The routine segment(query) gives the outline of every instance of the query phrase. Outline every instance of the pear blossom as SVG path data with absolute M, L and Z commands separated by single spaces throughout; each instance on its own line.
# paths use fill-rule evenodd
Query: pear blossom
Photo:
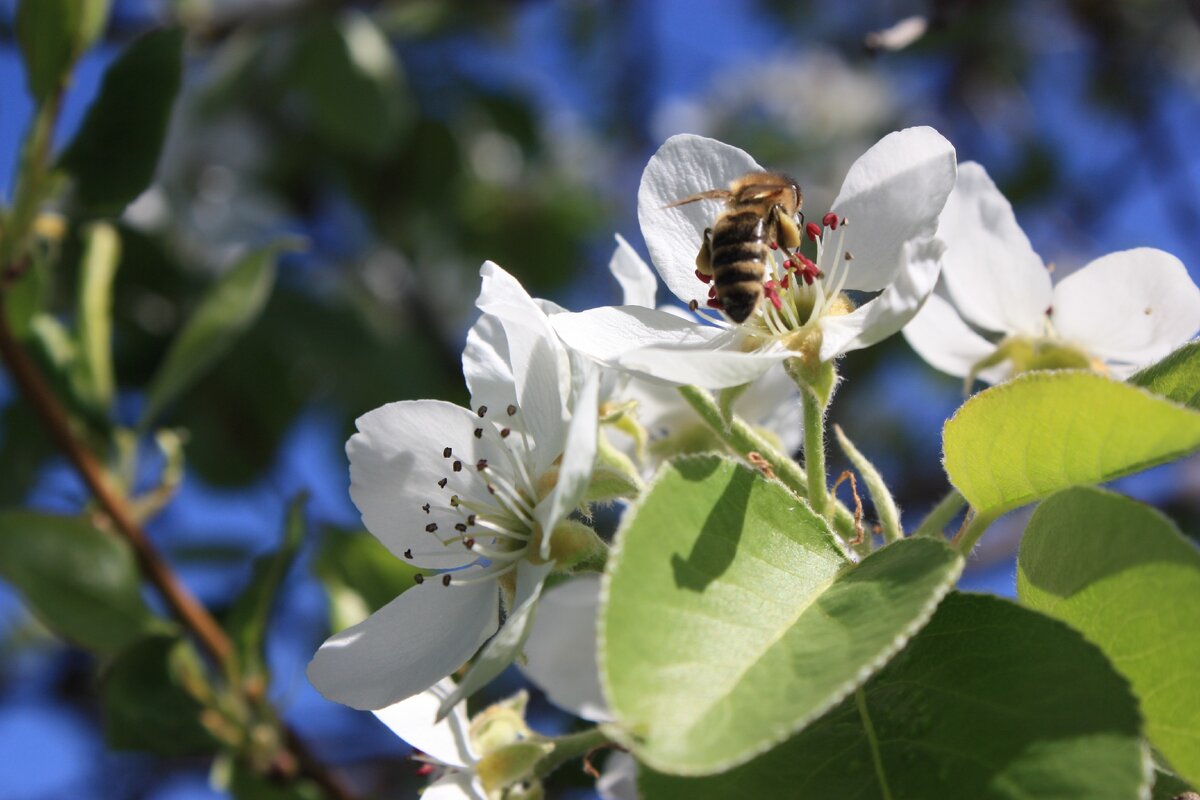
M 721 388 L 744 385 L 785 360 L 810 351 L 824 361 L 877 342 L 900 330 L 915 314 L 936 284 L 942 244 L 933 238 L 938 216 L 955 182 L 955 149 L 932 128 L 912 128 L 886 135 L 853 164 L 830 211 L 805 228 L 816 246 L 816 257 L 780 252 L 768 260 L 763 299 L 743 324 L 731 324 L 713 306 L 720 304 L 705 277 L 697 273 L 694 259 L 706 230 L 723 211 L 721 202 L 707 200 L 671 207 L 677 200 L 716 188 L 762 168 L 743 150 L 693 134 L 672 137 L 653 156 L 643 174 L 639 195 L 639 220 L 654 266 L 670 290 L 704 320 L 685 320 L 665 311 L 630 305 L 552 316 L 553 326 L 568 346 L 603 363 L 662 383 Z M 846 292 L 878 293 L 857 307 Z
M 473 409 L 435 400 L 393 402 L 366 414 L 357 420 L 358 431 L 347 443 L 351 477 L 350 493 L 366 526 L 393 554 L 422 569 L 437 571 L 358 624 L 329 638 L 320 648 L 307 669 L 311 683 L 328 698 L 359 709 L 379 709 L 423 691 L 458 668 L 488 641 L 479 662 L 489 662 L 479 682 L 498 673 L 519 649 L 543 582 L 564 547 L 578 541 L 580 525 L 565 518 L 579 505 L 589 481 L 596 453 L 598 378 L 594 369 L 571 370 L 570 358 L 549 325 L 545 313 L 513 277 L 489 261 L 481 270 L 482 288 L 476 305 L 485 313 L 469 334 L 462 361 Z M 499 628 L 501 606 L 508 610 L 506 624 Z
M 940 217 L 937 236 L 946 242 L 941 286 L 903 331 L 910 345 L 932 366 L 950 375 L 996 383 L 1027 369 L 1074 367 L 1090 368 L 1122 378 L 1163 357 L 1194 335 L 1200 326 L 1200 291 L 1179 259 L 1158 249 L 1140 248 L 1109 254 L 1089 263 L 1053 285 L 1050 273 L 1017 223 L 1013 210 L 980 164 L 961 163 L 957 183 Z

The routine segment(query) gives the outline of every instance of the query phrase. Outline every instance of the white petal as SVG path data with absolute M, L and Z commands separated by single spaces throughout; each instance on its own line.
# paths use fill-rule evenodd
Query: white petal
M 556 482 L 551 492 L 534 508 L 535 517 L 545 533 L 541 545 L 541 558 L 549 558 L 552 539 L 549 534 L 557 523 L 568 515 L 581 502 L 591 479 L 597 450 L 599 369 L 588 364 L 586 379 L 574 406 Z
M 505 407 L 515 396 L 515 378 L 513 374 L 506 335 L 499 319 L 493 315 L 483 314 L 469 330 L 462 357 L 464 377 L 470 394 L 472 409 L 483 405 L 498 408 Z
M 855 256 L 846 288 L 867 291 L 880 291 L 893 281 L 900 267 L 899 257 L 904 243 L 912 239 L 930 237 L 937 228 L 937 219 L 954 185 L 956 161 L 954 147 L 931 127 L 916 127 L 888 134 L 860 157 L 851 168 L 833 205 L 833 212 L 850 220 L 843 247 Z M 826 231 L 827 241 L 834 242 L 840 231 Z
M 622 355 L 639 348 L 651 346 L 701 346 L 712 342 L 723 334 L 720 329 L 695 322 L 665 311 L 634 306 L 596 308 L 588 311 L 556 315 L 551 318 L 552 325 L 567 346 L 606 365 L 615 366 Z
M 607 760 L 600 779 L 596 782 L 596 789 L 602 800 L 639 800 L 639 794 L 637 786 L 637 773 L 638 767 L 635 758 L 627 752 L 614 752 Z
M 460 667 L 476 650 L 486 627 L 494 622 L 500 587 L 494 579 L 477 583 L 443 586 L 436 580 L 413 587 L 357 625 L 328 638 L 311 660 L 307 672 L 310 681 L 327 699 L 359 709 L 380 709 L 425 690 Z
M 473 764 L 478 758 L 470 746 L 468 734 L 469 723 L 465 704 L 456 705 L 450 714 L 440 722 L 434 722 L 441 701 L 455 690 L 456 684 L 449 678 L 444 678 L 428 689 L 399 702 L 373 712 L 380 721 L 411 746 L 445 765 L 462 768 Z
M 686 134 L 669 138 L 651 158 L 642 176 L 638 197 L 638 214 L 641 227 L 653 264 L 670 290 L 686 304 L 695 299 L 702 307 L 707 300 L 708 286 L 696 278 L 695 258 L 702 243 L 704 230 L 710 227 L 726 206 L 720 200 L 705 200 L 671 208 L 666 207 L 691 195 L 714 189 L 727 189 L 731 182 L 748 173 L 763 170 L 745 151 L 712 139 Z
M 1074 342 L 1101 358 L 1137 365 L 1146 365 L 1164 356 L 1193 336 L 1200 327 L 1200 291 L 1190 277 L 1184 265 L 1173 255 L 1153 248 L 1141 248 L 1110 254 L 1094 261 L 1062 280 L 1054 289 L 1052 321 L 1060 337 Z
M 622 305 L 642 306 L 649 308 L 655 308 L 657 289 L 657 280 L 655 274 L 621 235 L 616 234 L 617 247 L 609 263 L 609 269 L 621 287 L 623 294 Z
M 1051 302 L 1051 277 L 1017 222 L 1010 203 L 999 191 L 980 164 L 969 162 L 960 165 L 956 185 L 940 217 L 937 236 L 947 243 L 947 251 L 943 258 L 944 281 L 953 303 L 967 320 L 982 329 L 1007 334 L 1041 335 L 1045 311 Z
M 489 440 L 477 441 L 472 434 L 479 421 L 472 412 L 444 401 L 422 400 L 391 403 L 367 413 L 356 421 L 359 432 L 350 438 L 345 449 L 350 462 L 350 493 L 366 528 L 400 559 L 411 548 L 415 565 L 431 568 L 456 568 L 470 563 L 475 557 L 463 548 L 444 548 L 438 538 L 425 529 L 432 522 L 445 532 L 462 518 L 447 507 L 451 494 L 487 501 L 486 488 L 470 468 L 456 474 L 451 471 L 454 459 L 470 465 L 484 457 L 491 463 L 500 463 Z M 442 457 L 446 447 L 451 447 L 453 458 Z M 443 479 L 449 479 L 445 489 L 437 484 Z M 428 503 L 432 508 L 428 514 L 421 507 Z
M 693 385 L 714 389 L 743 385 L 756 379 L 772 367 L 792 356 L 791 352 L 781 347 L 763 351 L 744 352 L 734 347 L 723 348 L 719 346 L 702 345 L 689 347 L 648 347 L 628 352 L 620 358 L 617 366 L 635 373 L 649 380 L 677 385 Z
M 598 575 L 586 575 L 571 579 L 554 587 L 543 594 L 525 649 L 527 659 L 520 669 L 553 703 L 575 715 L 591 721 L 602 722 L 611 720 L 601 691 L 597 663 L 596 627 L 598 610 L 600 579 Z
M 481 783 L 471 771 L 453 772 L 440 778 L 421 792 L 420 796 L 421 800 L 486 800 L 486 794 Z
M 950 303 L 935 292 L 928 299 L 920 311 L 903 329 L 903 333 L 910 345 L 925 361 L 938 370 L 957 377 L 966 377 L 975 364 L 994 353 L 996 347 L 969 327 Z M 1002 365 L 982 372 L 979 377 L 989 383 L 996 383 L 1005 378 L 1010 372 L 1009 368 Z
M 781 364 L 769 370 L 749 387 L 734 403 L 734 411 L 750 424 L 770 431 L 778 438 L 784 452 L 794 453 L 802 443 L 802 413 L 799 389 Z
M 941 242 L 935 239 L 906 243 L 899 257 L 903 259 L 903 267 L 896 280 L 877 296 L 847 315 L 821 318 L 820 323 L 823 334 L 820 357 L 824 360 L 829 360 L 845 352 L 870 346 L 897 332 L 915 316 L 936 285 L 940 267 L 939 258 L 944 248 Z
M 481 267 L 482 288 L 476 304 L 481 310 L 498 318 L 505 331 L 515 382 L 515 401 L 521 416 L 520 422 L 533 436 L 535 443 L 536 470 L 540 475 L 561 454 L 568 414 L 566 401 L 570 390 L 569 358 L 550 323 L 550 318 L 513 277 L 491 261 Z

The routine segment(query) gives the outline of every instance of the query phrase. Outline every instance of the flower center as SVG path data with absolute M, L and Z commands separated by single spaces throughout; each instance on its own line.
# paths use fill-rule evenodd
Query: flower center
M 448 547 L 462 546 L 478 557 L 466 566 L 472 569 L 455 568 L 440 575 L 442 585 L 467 584 L 496 578 L 515 570 L 518 563 L 528 555 L 540 532 L 533 511 L 542 494 L 538 489 L 543 480 L 534 474 L 533 442 L 521 422 L 518 406 L 511 404 L 499 413 L 490 412 L 486 405 L 476 411 L 480 421 L 474 432 L 475 439 L 485 440 L 500 457 L 480 458 L 468 464 L 447 445 L 441 452 L 447 473 L 437 481 L 437 492 L 420 507 L 430 519 L 424 528 L 443 548 L 414 554 L 419 556 L 442 556 Z M 403 553 L 407 559 L 415 558 L 411 549 Z M 418 575 L 417 583 L 425 579 Z
M 772 255 L 765 260 L 764 295 L 755 312 L 740 325 L 749 329 L 756 339 L 793 340 L 797 332 L 807 329 L 821 317 L 849 313 L 853 306 L 843 293 L 853 255 L 844 248 L 846 227 L 850 222 L 830 212 L 823 217 L 820 225 L 811 221 L 804 227 L 805 235 L 816 245 L 816 258 L 812 259 L 802 253 L 798 246 L 793 253 L 782 248 L 778 242 L 769 242 Z M 721 305 L 715 287 L 710 284 L 708 306 L 719 309 Z M 700 280 L 708 283 L 712 278 L 697 274 Z

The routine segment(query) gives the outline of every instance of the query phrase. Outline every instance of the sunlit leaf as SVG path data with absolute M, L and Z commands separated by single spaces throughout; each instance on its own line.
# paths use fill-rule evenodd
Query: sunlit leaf
M 114 653 L 154 628 L 155 620 L 139 594 L 140 581 L 132 551 L 124 542 L 76 518 L 60 517 L 22 511 L 0 512 L 0 575 L 19 590 L 31 609 L 52 629 L 77 644 L 103 654 Z
M 1129 378 L 1129 383 L 1143 387 L 1156 394 L 1162 395 L 1178 403 L 1194 408 L 1200 408 L 1200 342 L 1191 342 L 1179 348 L 1157 363 L 1145 368 Z
M 1064 625 L 997 597 L 954 594 L 944 599 L 932 619 L 893 660 L 850 697 L 781 746 L 724 774 L 698 779 L 671 777 L 643 770 L 640 781 L 645 800 L 722 800 L 735 797 L 853 798 L 860 800 L 967 798 L 974 800 L 1059 800 L 1066 798 L 1125 800 L 1141 796 L 1150 781 L 1136 702 L 1127 685 L 1095 647 Z
M 107 70 L 97 98 L 90 107 L 80 128 L 60 160 L 60 166 L 74 176 L 78 201 L 88 215 L 116 215 L 149 185 L 153 177 L 166 134 L 172 107 L 181 84 L 183 33 L 179 28 L 153 31 L 133 42 Z
M 1018 564 L 1018 593 L 1023 604 L 1069 623 L 1096 644 L 1129 681 L 1140 700 L 1148 738 L 1184 779 L 1200 783 L 1200 620 L 1200 551 L 1181 535 L 1173 523 L 1152 508 L 1127 498 L 1095 489 L 1077 488 L 1054 495 L 1038 506 L 1023 537 Z
M 1200 412 L 1188 410 L 1143 390 L 1086 371 L 1030 372 L 973 396 L 946 424 L 944 432 L 945 468 L 953 484 L 976 510 L 993 515 L 1039 499 L 1069 487 L 1103 482 L 1182 457 L 1200 447 Z
M 187 389 L 236 343 L 238 339 L 256 320 L 269 297 L 274 283 L 278 247 L 269 247 L 257 250 L 246 256 L 213 285 L 173 341 L 147 393 L 147 400 L 139 424 L 142 429 L 148 427 L 166 406 Z
M 211 752 L 218 744 L 199 721 L 203 706 L 186 688 L 189 681 L 199 684 L 201 667 L 192 651 L 175 636 L 151 636 L 137 642 L 121 652 L 105 671 L 101 680 L 101 701 L 104 712 L 105 739 L 113 749 L 143 750 L 166 755 L 182 755 Z
M 706 774 L 730 768 L 783 741 L 837 703 L 883 664 L 926 622 L 961 570 L 962 560 L 942 542 L 929 539 L 900 541 L 853 565 L 824 522 L 790 492 L 755 471 L 715 457 L 695 457 L 667 464 L 623 525 L 609 565 L 600 624 L 601 664 L 608 701 L 636 756 L 657 768 L 680 774 Z

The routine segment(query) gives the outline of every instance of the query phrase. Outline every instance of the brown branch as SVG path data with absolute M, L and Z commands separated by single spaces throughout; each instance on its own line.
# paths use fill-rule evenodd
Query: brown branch
M 103 469 L 91 451 L 82 444 L 72 431 L 68 415 L 37 367 L 11 332 L 1 292 L 0 294 L 0 356 L 25 398 L 33 408 L 53 440 L 70 461 L 116 528 L 132 546 L 141 569 L 163 598 L 173 614 L 196 638 L 207 653 L 220 665 L 227 666 L 234 653 L 233 643 L 208 611 L 179 580 L 175 573 L 153 546 L 144 530 L 132 514 L 125 498 L 112 487 Z M 294 732 L 281 723 L 287 744 L 304 774 L 323 788 L 330 797 L 346 800 L 353 797 L 339 778 L 313 757 Z

